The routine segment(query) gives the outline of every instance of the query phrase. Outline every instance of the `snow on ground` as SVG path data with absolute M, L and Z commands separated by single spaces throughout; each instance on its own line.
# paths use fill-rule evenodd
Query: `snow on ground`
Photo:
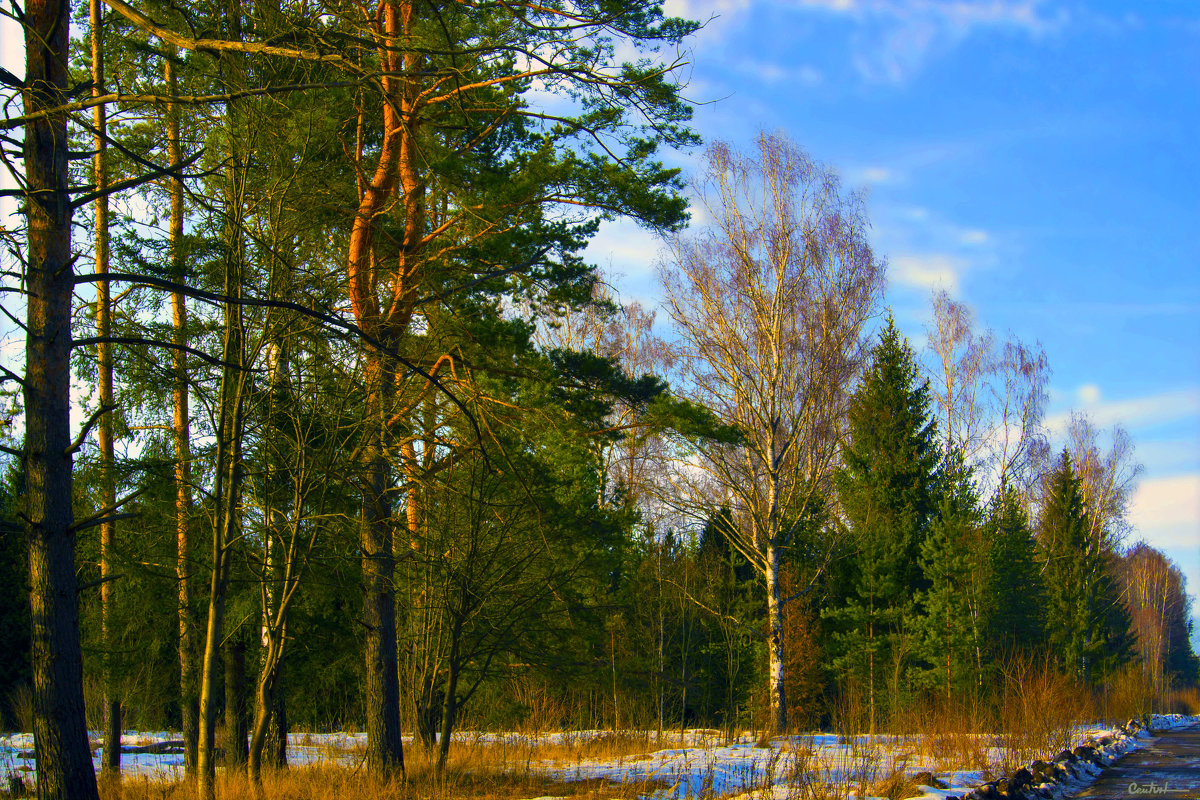
M 811 796 L 806 787 L 820 784 L 831 787 L 830 796 L 869 798 L 872 786 L 898 770 L 910 776 L 927 771 L 947 788 L 926 788 L 923 800 L 959 797 L 994 775 L 976 765 L 944 771 L 945 755 L 937 762 L 924 755 L 912 738 L 885 736 L 842 737 L 824 733 L 777 738 L 760 747 L 748 733 L 728 743 L 714 731 L 695 730 L 669 736 L 670 748 L 633 755 L 539 762 L 547 772 L 565 779 L 608 778 L 623 782 L 654 780 L 667 787 L 653 794 L 654 800 L 723 796 L 762 800 L 787 800 Z M 177 739 L 178 733 L 125 733 L 121 745 L 143 751 L 122 753 L 122 772 L 128 778 L 181 779 L 184 758 L 179 752 L 147 752 Z M 299 734 L 289 735 L 288 760 L 291 764 L 337 763 L 355 767 L 362 759 L 365 733 Z M 608 731 L 582 731 L 539 735 L 463 733 L 454 738 L 483 745 L 526 745 L 536 760 L 539 745 L 577 744 L 613 734 Z M 0 783 L 11 773 L 32 773 L 32 735 L 17 734 L 0 738 Z M 1074 745 L 1110 735 L 1114 741 L 1100 749 L 1110 759 L 1141 745 L 1144 737 L 1119 737 L 1120 730 L 1103 726 L 1082 726 L 1073 731 Z M 1003 755 L 990 737 L 979 737 L 979 749 L 995 772 Z M 1196 723 L 1196 717 L 1155 717 L 1155 729 Z M 1079 785 L 1087 776 L 1061 784 L 1059 794 Z M 98 736 L 93 737 L 93 758 L 99 770 Z M 653 735 L 644 735 L 648 744 L 654 741 Z

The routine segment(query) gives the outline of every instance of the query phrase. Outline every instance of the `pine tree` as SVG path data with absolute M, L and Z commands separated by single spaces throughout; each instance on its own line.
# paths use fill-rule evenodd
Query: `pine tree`
M 913 597 L 927 586 L 918 562 L 928 523 L 935 510 L 935 477 L 937 465 L 936 424 L 930 413 L 928 384 L 920 382 L 914 353 L 890 319 L 873 353 L 871 364 L 852 401 L 848 417 L 849 435 L 843 454 L 843 465 L 835 479 L 845 520 L 857 545 L 854 575 L 856 586 L 846 606 L 832 614 L 839 627 L 840 665 L 864 684 L 869 696 L 872 731 L 877 721 L 877 689 L 886 673 L 893 702 L 899 697 L 901 675 L 912 648 Z

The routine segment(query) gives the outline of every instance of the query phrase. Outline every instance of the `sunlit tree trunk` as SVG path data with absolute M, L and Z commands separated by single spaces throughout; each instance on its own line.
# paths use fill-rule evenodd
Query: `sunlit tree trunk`
M 101 632 L 101 649 L 104 662 L 104 686 L 103 735 L 101 770 L 104 776 L 120 778 L 121 709 L 117 680 L 113 631 L 114 576 L 112 562 L 116 533 L 115 521 L 110 519 L 100 524 Z M 113 469 L 114 451 L 112 413 L 104 409 L 113 409 L 113 375 L 112 346 L 109 340 L 111 307 L 109 283 L 104 279 L 97 281 L 95 305 L 97 342 L 98 400 L 102 415 L 98 421 L 97 434 L 102 509 L 115 509 L 116 497 Z M 97 97 L 103 95 L 105 77 L 101 5 L 100 0 L 89 0 L 92 67 L 92 96 Z M 94 183 L 97 192 L 104 193 L 108 186 L 107 153 L 107 122 L 105 105 L 98 102 L 93 111 L 95 132 L 93 161 Z M 102 194 L 95 200 L 95 273 L 102 276 L 108 272 L 109 252 L 109 208 L 107 195 Z
M 201 800 L 210 800 L 215 794 L 215 726 L 217 706 L 216 667 L 220 654 L 231 549 L 238 538 L 242 481 L 242 453 L 244 400 L 249 388 L 243 309 L 240 300 L 245 284 L 243 215 L 246 187 L 245 153 L 241 149 L 242 113 L 237 103 L 229 102 L 226 107 L 229 134 L 225 188 L 225 265 L 223 294 L 228 298 L 223 307 L 224 323 L 220 390 L 218 395 L 217 446 L 213 500 L 215 508 L 212 542 L 209 598 L 199 695 L 199 731 L 197 755 L 198 793 Z M 240 7 L 232 6 L 227 11 L 232 36 L 240 39 Z M 235 63 L 230 70 L 232 81 L 241 80 L 240 64 Z
M 380 50 L 387 69 L 381 81 L 384 95 L 382 141 L 377 164 L 370 178 L 361 183 L 359 204 L 352 226 L 348 250 L 347 278 L 351 306 L 358 325 L 387 347 L 394 347 L 409 328 L 417 289 L 416 260 L 424 234 L 424 190 L 417 178 L 416 132 L 419 125 L 415 113 L 417 55 L 411 51 L 403 54 L 391 46 Z M 395 618 L 394 557 L 391 513 L 392 474 L 389 457 L 390 435 L 388 421 L 396 391 L 395 374 L 389 354 L 372 345 L 366 345 L 364 373 L 366 422 L 360 455 L 362 496 L 360 527 L 364 589 L 363 619 L 366 641 L 367 764 L 370 771 L 382 779 L 404 771 L 400 725 Z M 404 231 L 391 279 L 380 280 L 380 266 L 375 249 L 377 219 L 393 201 L 398 185 Z M 375 31 L 380 42 L 392 42 L 409 34 L 414 8 L 411 2 L 381 2 Z M 376 291 L 390 283 L 391 290 L 382 305 Z
M 171 294 L 173 343 L 177 346 L 172 353 L 173 430 L 175 499 L 176 565 L 178 634 L 178 657 L 180 672 L 180 708 L 186 777 L 194 777 L 196 768 L 198 729 L 198 691 L 196 675 L 196 640 L 194 610 L 192 606 L 190 519 L 192 502 L 191 479 L 189 384 L 186 355 L 182 348 L 187 342 L 187 310 L 184 293 L 176 291 Z M 177 176 L 167 178 L 170 201 L 169 237 L 172 279 L 182 282 L 185 276 L 184 244 L 183 239 L 184 210 L 183 183 Z M 171 102 L 166 108 L 168 161 L 172 164 L 181 164 L 182 154 L 179 106 Z M 164 60 L 164 75 L 170 96 L 177 95 L 177 84 L 172 57 Z

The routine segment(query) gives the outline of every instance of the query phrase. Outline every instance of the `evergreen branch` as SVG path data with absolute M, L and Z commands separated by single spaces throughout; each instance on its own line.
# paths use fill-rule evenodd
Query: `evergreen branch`
M 427 296 L 414 301 L 413 306 L 418 307 L 433 301 L 444 299 L 447 295 L 465 291 L 489 280 L 506 276 L 531 267 L 550 251 L 551 247 L 545 247 L 527 261 L 512 267 L 482 275 L 475 279 L 442 293 Z
M 253 307 L 289 310 L 355 336 L 432 384 L 454 404 L 467 417 L 478 440 L 484 437 L 475 416 L 460 399 L 437 378 L 359 327 L 328 312 L 321 311 L 290 301 L 240 297 L 198 289 L 185 284 L 153 276 L 133 273 L 109 272 L 78 275 L 73 280 L 77 284 L 105 281 L 137 282 L 149 286 L 183 294 L 198 300 L 216 305 L 235 304 Z M 223 362 L 194 349 L 171 343 L 133 339 L 122 340 L 114 337 L 105 337 L 105 341 L 132 344 L 154 344 L 165 347 L 179 349 L 193 354 L 209 363 L 224 366 Z M 101 337 L 92 337 L 80 340 L 76 344 L 97 343 Z M 238 369 L 258 371 L 236 365 L 228 365 Z
M 177 164 L 160 167 L 147 174 L 126 179 L 110 185 L 102 190 L 89 193 L 78 198 L 72 203 L 73 208 L 79 208 L 84 207 L 96 200 L 154 180 L 165 175 L 170 175 L 178 177 L 176 173 L 200 159 L 202 151 L 196 153 L 190 158 Z

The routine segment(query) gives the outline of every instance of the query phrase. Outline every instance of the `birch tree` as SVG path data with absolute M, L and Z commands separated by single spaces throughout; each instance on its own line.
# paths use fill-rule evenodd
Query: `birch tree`
M 741 154 L 720 142 L 709 145 L 696 189 L 702 209 L 714 222 L 694 236 L 674 238 L 660 274 L 666 309 L 678 332 L 679 392 L 710 408 L 721 421 L 741 431 L 738 444 L 700 443 L 680 473 L 681 492 L 704 517 L 725 502 L 733 512 L 721 531 L 761 578 L 768 606 L 769 680 L 772 728 L 780 733 L 787 728 L 784 680 L 783 607 L 789 598 L 781 596 L 780 558 L 812 506 L 826 490 L 836 455 L 852 381 L 864 356 L 863 326 L 875 311 L 880 296 L 884 268 L 866 240 L 867 223 L 860 196 L 843 193 L 835 173 L 781 135 L 761 133 L 753 153 Z
M 957 449 L 967 464 L 975 464 L 985 443 L 985 419 L 987 415 L 985 383 L 992 369 L 993 336 L 990 330 L 977 331 L 972 311 L 964 304 L 953 300 L 944 290 L 935 292 L 932 297 L 933 320 L 928 327 L 929 347 L 935 358 L 933 389 L 931 395 L 937 404 L 944 420 L 945 454 Z

